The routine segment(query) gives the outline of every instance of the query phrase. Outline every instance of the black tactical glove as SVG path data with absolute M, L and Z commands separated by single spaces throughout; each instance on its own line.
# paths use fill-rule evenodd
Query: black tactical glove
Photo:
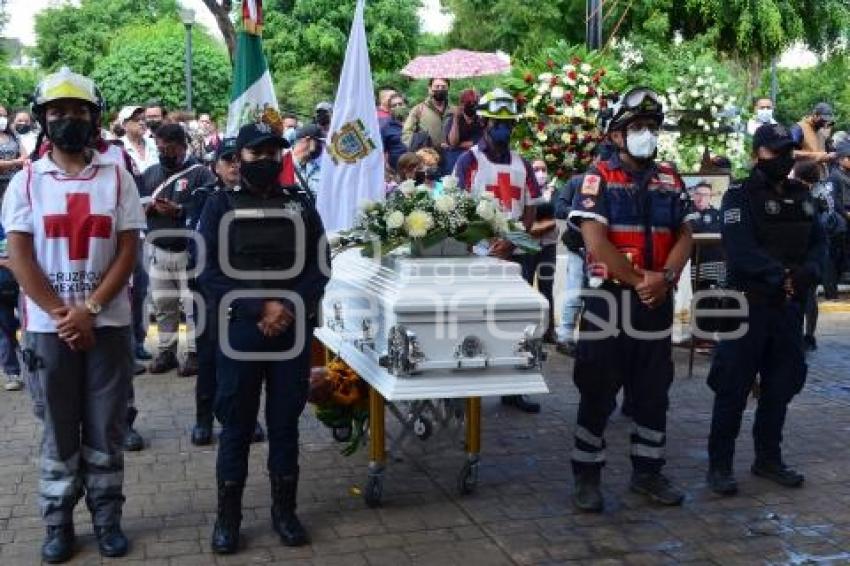
M 802 299 L 816 282 L 815 278 L 807 268 L 804 267 L 800 267 L 793 270 L 789 276 L 793 287 L 795 296 Z

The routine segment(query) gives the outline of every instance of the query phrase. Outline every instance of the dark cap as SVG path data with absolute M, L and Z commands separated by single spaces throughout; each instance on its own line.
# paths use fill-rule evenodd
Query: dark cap
M 216 150 L 214 158 L 216 162 L 217 161 L 225 157 L 233 155 L 237 152 L 237 142 L 236 138 L 232 137 L 228 137 L 223 139 Z
M 833 119 L 834 113 L 832 107 L 828 103 L 822 102 L 817 104 L 816 104 L 813 110 L 813 113 L 829 120 Z
M 789 131 L 783 124 L 764 124 L 757 129 L 753 138 L 753 150 L 756 151 L 760 148 L 764 147 L 774 151 L 780 151 L 793 148 L 796 144 Z
M 253 147 L 270 142 L 276 144 L 281 148 L 285 148 L 289 147 L 289 143 L 283 138 L 275 134 L 271 127 L 264 123 L 252 123 L 244 125 L 240 128 L 236 140 L 236 149 L 240 150 L 244 148 Z
M 308 124 L 303 127 L 298 129 L 295 136 L 295 139 L 298 140 L 309 137 L 310 138 L 318 140 L 323 139 L 324 135 L 321 129 L 315 124 Z

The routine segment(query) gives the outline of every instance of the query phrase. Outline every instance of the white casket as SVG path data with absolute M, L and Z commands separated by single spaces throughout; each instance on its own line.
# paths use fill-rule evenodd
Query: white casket
M 379 260 L 362 257 L 358 249 L 342 252 L 334 259 L 332 276 L 323 300 L 323 325 L 316 330 L 317 338 L 338 354 L 387 400 L 471 397 L 548 392 L 542 373 L 542 336 L 548 320 L 548 304 L 544 297 L 526 283 L 517 264 L 486 257 L 411 258 L 403 255 L 391 255 Z

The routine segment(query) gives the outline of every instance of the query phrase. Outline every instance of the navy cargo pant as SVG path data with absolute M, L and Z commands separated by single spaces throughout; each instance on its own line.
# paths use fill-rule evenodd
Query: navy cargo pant
M 602 467 L 606 460 L 604 433 L 609 417 L 616 405 L 616 396 L 621 387 L 629 385 L 629 402 L 633 423 L 631 438 L 631 460 L 635 471 L 658 472 L 664 464 L 668 391 L 674 377 L 670 335 L 673 317 L 673 301 L 671 296 L 660 306 L 652 310 L 643 305 L 634 290 L 607 283 L 597 290 L 586 290 L 574 371 L 574 381 L 580 393 L 580 400 L 572 459 L 573 472 L 577 474 Z
M 25 343 L 28 384 L 37 414 L 44 424 L 41 448 L 39 502 L 44 522 L 50 526 L 72 523 L 74 508 L 84 490 L 94 526 L 107 526 L 120 521 L 123 503 L 123 443 L 126 430 L 127 399 L 132 373 L 131 327 L 96 328 L 96 345 L 88 352 L 74 352 L 54 333 L 26 332 Z
M 212 424 L 213 416 L 213 404 L 216 392 L 216 361 L 218 345 L 217 340 L 217 319 L 215 309 L 208 308 L 204 319 L 205 323 L 196 337 L 196 344 L 198 360 L 198 371 L 195 390 L 196 398 L 196 423 L 201 424 Z M 200 312 L 198 304 L 194 312 Z
M 781 441 L 788 403 L 803 388 L 807 371 L 802 348 L 802 306 L 796 302 L 787 302 L 780 305 L 755 305 L 751 302 L 749 307 L 748 330 L 741 338 L 720 342 L 707 381 L 715 395 L 709 443 L 710 468 L 731 471 L 736 439 L 739 433 L 743 413 L 757 373 L 760 375 L 760 391 L 753 430 L 756 458 L 765 462 L 777 462 L 781 460 Z
M 293 475 L 298 471 L 299 432 L 298 422 L 307 400 L 309 377 L 311 329 L 307 329 L 308 334 L 293 358 L 286 361 L 252 361 L 232 359 L 219 349 L 217 360 L 217 388 L 214 413 L 222 425 L 217 456 L 217 481 L 244 483 L 247 476 L 249 449 L 257 420 L 262 387 L 265 382 L 266 394 L 265 414 L 269 454 L 267 466 L 270 474 Z M 232 348 L 240 352 L 277 353 L 294 350 L 295 333 L 292 327 L 278 337 L 267 338 L 258 330 L 256 317 L 247 318 L 220 322 L 223 331 L 227 330 Z

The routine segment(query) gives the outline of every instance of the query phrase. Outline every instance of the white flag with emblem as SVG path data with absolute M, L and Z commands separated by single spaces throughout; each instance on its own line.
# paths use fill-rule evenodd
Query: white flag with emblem
M 330 128 L 321 164 L 321 180 L 317 198 L 317 207 L 327 231 L 337 231 L 351 228 L 355 221 L 360 203 L 365 200 L 384 200 L 384 159 L 375 103 L 364 21 L 364 0 L 358 0 L 347 47 L 345 59 L 336 96 Z

